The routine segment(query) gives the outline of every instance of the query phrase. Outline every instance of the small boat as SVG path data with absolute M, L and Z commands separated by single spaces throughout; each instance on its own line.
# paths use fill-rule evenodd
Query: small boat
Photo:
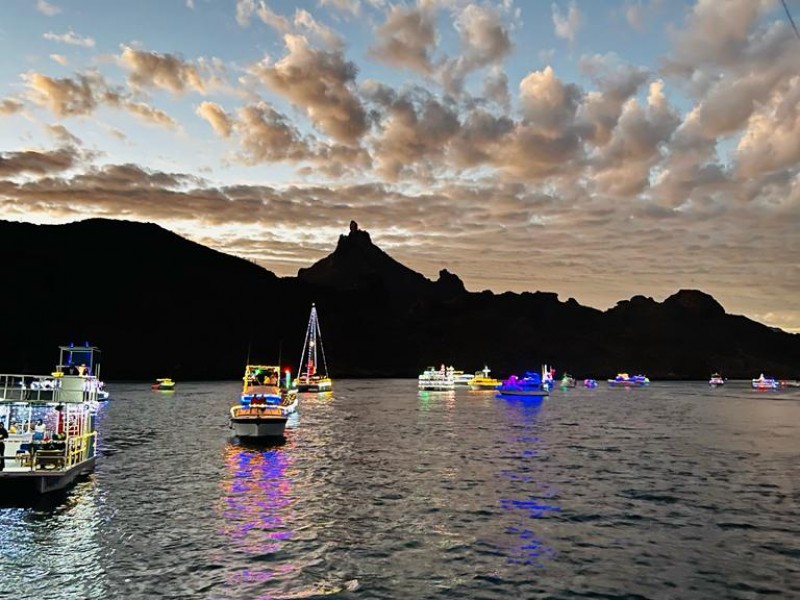
M 300 361 L 300 367 L 301 371 L 294 382 L 299 392 L 321 393 L 332 391 L 332 382 L 328 374 L 317 313 L 314 303 L 312 306 L 305 339 Z M 323 371 L 318 371 L 318 347 L 322 360 Z
M 453 366 L 446 367 L 443 363 L 439 369 L 432 366 L 426 368 L 418 377 L 418 386 L 420 391 L 446 391 L 453 390 L 455 386 L 454 373 Z
M 475 376 L 475 375 L 467 373 L 463 371 L 458 370 L 454 370 L 453 372 L 454 386 L 470 386 Z
M 483 371 L 476 371 L 469 385 L 471 390 L 477 391 L 484 390 L 495 390 L 500 387 L 503 381 L 489 376 L 490 370 L 488 366 L 484 366 Z
M 649 385 L 650 381 L 645 375 L 639 375 L 629 376 L 628 373 L 620 373 L 613 379 L 609 379 L 607 380 L 610 387 L 643 387 Z
M 32 494 L 39 495 L 66 488 L 81 476 L 91 473 L 95 464 L 97 449 L 96 412 L 98 397 L 100 366 L 100 349 L 88 345 L 81 347 L 72 346 L 59 346 L 60 356 L 55 371 L 48 375 L 0 375 L 0 421 L 8 425 L 9 436 L 5 441 L 4 461 L 6 466 L 0 473 L 0 495 L 4 498 L 18 498 Z
M 771 390 L 778 389 L 780 386 L 778 380 L 771 378 L 765 377 L 763 373 L 756 379 L 752 379 L 751 383 L 753 388 L 759 390 Z
M 236 437 L 242 439 L 257 440 L 283 437 L 287 420 L 297 411 L 298 401 L 297 389 L 293 384 L 289 369 L 285 373 L 285 379 L 281 380 L 281 371 L 280 366 L 248 364 L 245 370 L 243 387 L 237 404 L 230 408 L 230 426 L 235 432 Z
M 498 397 L 513 396 L 519 396 L 540 397 L 549 395 L 549 389 L 543 381 L 540 375 L 534 372 L 526 372 L 525 377 L 519 378 L 515 375 L 511 375 L 507 380 L 503 381 L 501 385 L 498 389 Z
M 595 389 L 598 385 L 597 381 L 594 379 L 588 378 L 583 381 L 584 388 L 585 387 L 591 389 Z
M 151 390 L 165 391 L 169 391 L 174 390 L 176 383 L 170 378 L 158 378 L 151 386 Z
M 709 380 L 709 386 L 714 387 L 720 386 L 725 384 L 725 379 L 718 373 L 713 373 Z
M 565 372 L 561 378 L 560 385 L 561 389 L 573 388 L 576 387 L 576 381 L 574 377 L 569 374 Z

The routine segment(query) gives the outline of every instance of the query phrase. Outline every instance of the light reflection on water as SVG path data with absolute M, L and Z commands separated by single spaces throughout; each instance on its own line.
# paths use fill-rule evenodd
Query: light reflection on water
M 225 446 L 224 459 L 226 470 L 222 483 L 221 534 L 230 540 L 230 551 L 245 560 L 249 558 L 278 557 L 284 541 L 291 539 L 294 535 L 292 522 L 287 518 L 294 502 L 291 493 L 291 481 L 287 474 L 287 469 L 291 463 L 291 455 L 284 445 L 263 446 L 253 445 L 241 445 L 232 443 Z M 260 568 L 248 568 L 234 574 L 232 584 L 262 582 L 279 575 L 285 575 L 295 569 L 291 561 L 260 560 L 251 562 Z
M 800 531 L 800 446 L 800 389 L 760 395 L 743 386 L 711 390 L 704 384 L 654 384 L 642 390 L 573 389 L 541 399 L 499 399 L 491 392 L 418 393 L 416 380 L 338 380 L 335 395 L 303 396 L 282 446 L 251 447 L 231 442 L 227 414 L 240 382 L 188 383 L 168 398 L 135 384 L 113 386 L 113 399 L 100 414 L 100 458 L 95 475 L 58 500 L 33 507 L 0 507 L 0 597 L 70 600 L 110 598 L 234 599 L 361 598 L 682 598 L 800 597 L 800 572 L 796 544 Z

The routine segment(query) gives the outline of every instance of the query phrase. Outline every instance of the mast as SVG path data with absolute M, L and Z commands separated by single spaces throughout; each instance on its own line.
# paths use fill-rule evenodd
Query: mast
M 300 379 L 307 382 L 316 374 L 318 363 L 317 347 L 319 346 L 323 361 L 324 377 L 327 377 L 327 367 L 321 341 L 321 334 L 315 304 L 312 303 L 312 306 L 305 339 L 300 364 Z

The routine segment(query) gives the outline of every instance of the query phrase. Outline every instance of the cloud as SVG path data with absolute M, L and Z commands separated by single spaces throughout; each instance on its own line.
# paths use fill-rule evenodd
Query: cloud
M 78 116 L 92 114 L 100 104 L 124 110 L 149 123 L 176 129 L 177 123 L 164 112 L 141 102 L 133 100 L 130 96 L 108 86 L 104 78 L 97 72 L 78 74 L 73 78 L 52 78 L 37 72 L 30 72 L 22 76 L 30 90 L 29 98 L 35 103 L 47 108 L 60 117 Z
M 554 137 L 561 135 L 572 122 L 576 113 L 581 95 L 580 89 L 576 85 L 562 83 L 556 76 L 552 68 L 548 66 L 542 71 L 535 71 L 526 76 L 519 84 L 521 109 L 525 122 L 535 130 L 542 134 Z
M 23 108 L 23 104 L 16 100 L 9 98 L 4 99 L 0 100 L 0 116 L 5 116 L 13 114 L 20 112 Z
M 58 54 L 50 54 L 50 58 L 55 62 L 63 66 L 67 66 L 68 64 L 68 60 L 65 56 Z
M 501 22 L 499 13 L 495 10 L 468 4 L 458 15 L 455 22 L 455 27 L 459 34 L 461 46 L 461 55 L 455 59 L 446 61 L 442 67 L 442 77 L 446 91 L 456 94 L 460 93 L 464 78 L 472 71 L 491 65 L 496 65 L 511 53 L 512 46 L 508 30 Z
M 66 33 L 58 35 L 52 32 L 47 32 L 43 34 L 43 38 L 48 40 L 66 44 L 89 48 L 93 48 L 95 45 L 95 40 L 90 37 L 83 37 L 76 34 L 71 30 Z
M 254 0 L 237 0 L 236 9 L 236 20 L 241 27 L 248 27 L 253 14 L 254 14 L 256 8 Z
M 0 177 L 12 177 L 25 174 L 40 175 L 49 175 L 67 170 L 76 165 L 78 156 L 76 150 L 71 147 L 65 147 L 51 151 L 36 151 L 32 150 L 13 152 L 0 152 Z
M 314 125 L 337 141 L 346 144 L 356 144 L 367 130 L 366 114 L 354 88 L 357 69 L 354 63 L 346 61 L 340 51 L 326 51 L 312 48 L 304 37 L 288 34 L 284 38 L 288 53 L 274 65 L 260 63 L 253 72 L 271 89 L 304 110 Z
M 128 79 L 131 86 L 142 88 L 160 88 L 179 94 L 191 89 L 202 94 L 206 92 L 206 84 L 199 72 L 197 67 L 172 54 L 162 54 L 155 52 L 141 51 L 125 46 L 119 57 L 120 64 L 129 72 Z
M 59 124 L 55 124 L 51 125 L 46 125 L 45 128 L 50 135 L 64 146 L 72 146 L 76 147 L 82 144 L 81 140 L 70 132 L 67 128 Z
M 47 2 L 46 0 L 37 0 L 36 6 L 36 10 L 41 13 L 47 16 L 53 16 L 60 13 L 61 9 L 57 6 Z
M 625 17 L 627 22 L 636 31 L 641 32 L 644 30 L 645 8 L 641 1 L 642 0 L 638 0 L 634 2 L 631 2 L 625 6 Z
M 230 116 L 216 103 L 205 101 L 197 108 L 196 113 L 210 124 L 216 133 L 221 137 L 226 138 L 230 137 L 233 126 Z
M 499 67 L 494 67 L 489 71 L 484 79 L 483 86 L 483 97 L 490 101 L 493 101 L 505 111 L 510 110 L 511 102 L 508 86 L 508 78 L 505 72 Z
M 353 16 L 359 16 L 361 9 L 361 5 L 360 0 L 319 0 L 319 6 L 327 6 L 345 13 L 348 13 Z
M 555 29 L 556 36 L 574 43 L 577 32 L 582 23 L 582 15 L 574 1 L 570 3 L 567 15 L 561 14 L 557 4 L 553 3 L 551 6 L 552 10 L 552 18 Z
M 433 73 L 434 69 L 430 55 L 435 49 L 437 44 L 435 18 L 435 12 L 421 8 L 404 8 L 394 5 L 390 10 L 384 23 L 376 29 L 376 43 L 369 51 L 369 55 L 390 65 L 415 71 L 426 75 Z
M 311 154 L 308 147 L 297 130 L 291 125 L 287 119 L 267 103 L 262 102 L 257 104 L 244 107 L 239 111 L 238 118 L 234 125 L 241 138 L 241 159 L 247 164 L 288 160 L 297 161 L 308 158 Z

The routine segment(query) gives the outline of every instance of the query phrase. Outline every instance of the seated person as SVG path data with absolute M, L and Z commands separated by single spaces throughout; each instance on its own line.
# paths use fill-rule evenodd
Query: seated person
M 33 439 L 35 441 L 43 441 L 45 436 L 46 431 L 46 427 L 43 423 L 42 419 L 39 419 L 36 424 L 34 428 Z

